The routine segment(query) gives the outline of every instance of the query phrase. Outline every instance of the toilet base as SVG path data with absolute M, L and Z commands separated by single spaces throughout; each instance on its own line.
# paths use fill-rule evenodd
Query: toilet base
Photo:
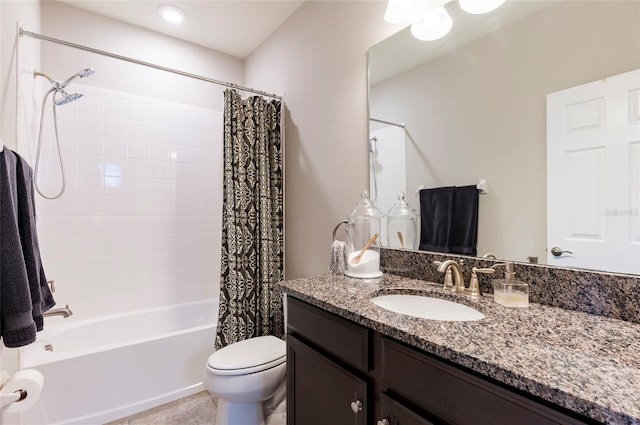
M 265 421 L 262 403 L 231 403 L 218 398 L 216 422 L 217 425 L 265 425 Z

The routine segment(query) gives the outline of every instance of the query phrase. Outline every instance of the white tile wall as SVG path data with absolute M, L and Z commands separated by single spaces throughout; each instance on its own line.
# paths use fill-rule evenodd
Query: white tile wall
M 55 279 L 57 291 L 54 295 L 59 306 L 69 304 L 78 319 L 217 296 L 219 287 L 222 187 L 222 114 L 217 111 L 80 85 L 70 89 L 86 94 L 80 100 L 57 108 L 59 132 L 66 172 L 67 188 L 61 199 L 51 201 L 37 196 L 38 227 L 42 256 L 48 278 Z M 56 194 L 59 188 L 60 174 L 49 132 L 47 149 L 43 153 L 39 182 L 47 194 Z

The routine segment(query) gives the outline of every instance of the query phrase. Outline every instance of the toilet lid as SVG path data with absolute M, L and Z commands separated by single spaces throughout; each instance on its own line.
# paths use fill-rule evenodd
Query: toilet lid
M 207 362 L 208 366 L 221 374 L 241 374 L 252 373 L 270 368 L 281 364 L 285 361 L 286 351 L 286 345 L 284 341 L 273 336 L 262 336 L 245 340 L 232 344 L 213 353 L 209 358 Z

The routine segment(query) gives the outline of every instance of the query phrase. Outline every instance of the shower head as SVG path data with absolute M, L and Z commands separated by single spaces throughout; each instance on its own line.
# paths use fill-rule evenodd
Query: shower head
M 69 78 L 63 82 L 61 82 L 54 80 L 46 74 L 35 70 L 33 74 L 35 78 L 39 76 L 47 79 L 57 92 L 63 92 L 65 87 L 73 80 L 76 78 L 85 78 L 90 76 L 95 73 L 95 68 L 87 68 L 80 71 L 73 75 Z
M 371 137 L 368 142 L 369 150 L 370 153 L 373 153 L 375 149 L 375 147 L 374 145 L 377 141 L 378 140 L 376 136 L 372 137 Z
M 59 85 L 63 88 L 67 86 L 70 82 L 76 78 L 85 78 L 90 76 L 94 74 L 96 69 L 92 68 L 87 68 L 85 69 L 80 71 L 73 75 L 62 83 Z
M 80 99 L 83 95 L 82 93 L 72 93 L 70 94 L 63 90 L 60 93 L 62 93 L 63 97 L 61 99 L 57 99 L 55 95 L 59 93 L 57 92 L 54 95 L 54 104 L 57 106 L 61 106 L 76 100 Z
M 83 70 L 77 74 L 75 74 L 81 77 L 79 78 L 85 78 L 91 76 L 95 73 L 95 69 L 93 68 L 88 68 Z

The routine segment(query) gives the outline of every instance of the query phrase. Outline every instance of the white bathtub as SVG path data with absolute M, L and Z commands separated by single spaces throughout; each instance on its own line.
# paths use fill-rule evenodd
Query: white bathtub
M 22 425 L 65 424 L 102 424 L 202 391 L 202 379 L 206 359 L 214 350 L 218 305 L 218 299 L 207 300 L 81 321 L 52 325 L 39 334 L 36 342 L 20 350 L 20 364 L 23 369 L 36 369 L 43 373 L 45 382 L 41 399 L 37 405 L 22 415 Z M 51 345 L 53 351 L 45 350 L 46 345 Z

